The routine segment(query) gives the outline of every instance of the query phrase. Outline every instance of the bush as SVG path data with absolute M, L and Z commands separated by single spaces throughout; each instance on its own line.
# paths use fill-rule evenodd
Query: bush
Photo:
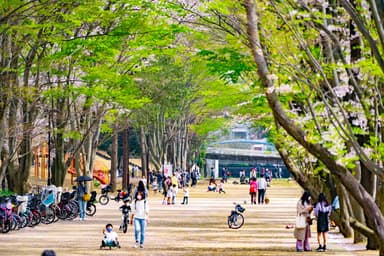
M 93 183 L 95 184 L 93 184 L 95 188 L 98 188 L 101 184 L 98 180 L 94 179 Z
M 16 194 L 15 193 L 11 191 L 7 190 L 0 190 L 0 196 L 8 196 Z

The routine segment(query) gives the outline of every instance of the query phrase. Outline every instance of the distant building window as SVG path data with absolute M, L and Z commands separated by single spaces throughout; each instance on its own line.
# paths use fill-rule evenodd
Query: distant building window
M 233 138 L 236 139 L 246 139 L 247 137 L 247 132 L 233 132 Z

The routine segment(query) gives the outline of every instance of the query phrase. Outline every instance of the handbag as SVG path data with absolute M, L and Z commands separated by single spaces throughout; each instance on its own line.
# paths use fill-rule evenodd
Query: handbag
M 306 217 L 301 215 L 297 215 L 299 216 L 296 216 L 296 223 L 295 227 L 298 229 L 302 229 L 306 227 Z
M 89 200 L 90 202 L 90 194 L 89 193 L 85 193 L 83 196 L 83 200 L 88 202 Z

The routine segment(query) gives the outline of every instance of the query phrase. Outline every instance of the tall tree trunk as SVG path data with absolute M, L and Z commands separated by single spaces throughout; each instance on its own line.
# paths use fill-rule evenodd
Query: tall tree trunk
M 350 225 L 349 221 L 350 219 L 350 213 L 351 211 L 349 205 L 350 207 L 350 198 L 344 186 L 339 183 L 336 184 L 338 184 L 336 188 L 337 192 L 339 196 L 340 208 L 338 214 L 339 212 L 339 218 L 338 224 L 340 232 L 345 236 L 343 237 L 351 237 L 354 233 L 354 231 Z
M 350 199 L 353 217 L 357 220 L 362 223 L 365 223 L 364 213 L 362 208 L 361 207 L 352 196 Z M 354 243 L 358 243 L 363 242 L 365 241 L 365 237 L 359 232 L 360 231 L 354 230 Z M 359 163 L 360 162 L 357 162 L 353 172 L 354 172 L 354 175 L 357 181 L 361 181 L 361 167 Z
M 141 154 L 141 161 L 142 169 L 141 167 L 142 172 L 141 177 L 142 177 L 146 176 L 146 171 L 148 167 L 147 164 L 147 148 L 145 132 L 144 127 L 140 127 L 140 136 Z
M 17 129 L 16 128 L 18 123 L 17 121 L 17 117 L 16 113 L 19 113 L 19 105 L 16 100 L 12 100 L 10 106 L 9 116 L 8 121 L 8 128 L 13 131 L 9 133 L 8 139 L 9 153 L 10 154 L 7 169 L 7 176 L 9 189 L 14 192 L 18 193 L 22 193 L 22 184 L 20 164 L 18 160 L 19 155 L 18 154 L 18 148 L 19 146 Z
M 116 128 L 114 128 L 112 137 L 111 162 L 111 167 L 110 174 L 111 180 L 112 190 L 115 191 L 117 187 L 116 180 L 117 182 L 116 176 L 116 172 L 118 164 L 118 132 Z
M 372 197 L 376 200 L 376 186 L 377 182 L 376 181 L 376 177 L 373 173 L 363 167 L 362 171 L 363 173 L 361 182 L 365 189 L 370 193 Z M 379 248 L 379 246 L 375 240 L 371 238 L 368 237 L 367 243 L 366 248 L 367 246 L 367 249 L 375 250 Z M 374 224 L 375 225 L 374 221 L 367 217 L 366 219 L 366 223 L 369 228 L 373 229 Z
M 122 186 L 123 190 L 124 190 L 128 189 L 129 179 L 130 179 L 129 170 L 129 128 L 125 128 L 122 133 L 123 141 L 123 157 L 122 176 Z
M 55 157 L 53 158 L 52 163 L 51 169 L 52 175 L 52 183 L 57 186 L 63 186 L 65 179 L 68 167 L 66 163 L 64 134 L 67 122 L 65 117 L 66 113 L 67 107 L 64 99 L 57 99 L 54 104 L 52 103 L 50 111 L 48 114 L 52 127 L 49 125 L 48 129 L 51 129 L 50 134 L 55 146 L 54 148 L 50 147 L 51 153 L 54 152 Z M 77 163 L 75 165 L 79 171 L 80 169 L 80 163 Z M 79 162 L 80 157 L 76 158 Z

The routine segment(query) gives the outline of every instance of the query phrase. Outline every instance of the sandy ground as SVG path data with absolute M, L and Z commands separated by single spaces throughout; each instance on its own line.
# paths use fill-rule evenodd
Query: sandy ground
M 181 205 L 182 191 L 179 191 L 176 205 L 162 205 L 162 198 L 160 194 L 155 195 L 151 192 L 148 202 L 150 209 L 150 223 L 147 228 L 145 248 L 139 249 L 133 248 L 134 240 L 133 227 L 131 226 L 126 234 L 118 231 L 121 215 L 118 210 L 119 204 L 114 201 L 105 206 L 97 205 L 97 214 L 84 221 L 62 221 L 49 225 L 40 224 L 36 227 L 11 232 L 7 234 L 0 234 L 0 255 L 40 255 L 44 249 L 54 249 L 58 255 L 196 255 L 364 255 L 378 255 L 377 251 L 364 251 L 364 245 L 352 245 L 350 239 L 345 239 L 335 231 L 330 231 L 327 252 L 312 252 L 296 253 L 295 248 L 295 240 L 293 236 L 293 229 L 287 229 L 286 225 L 294 223 L 296 201 L 301 195 L 302 191 L 294 182 L 280 181 L 274 180 L 266 195 L 272 200 L 268 205 L 249 205 L 248 185 L 233 185 L 231 180 L 225 185 L 226 195 L 213 192 L 206 192 L 207 183 L 203 181 L 195 188 L 190 189 L 189 205 Z M 102 237 L 101 231 L 106 223 L 112 223 L 118 233 L 122 249 L 99 249 Z M 238 230 L 229 229 L 226 222 L 235 201 L 241 202 L 246 209 L 244 226 Z M 314 251 L 317 247 L 315 225 L 313 225 L 311 244 Z

